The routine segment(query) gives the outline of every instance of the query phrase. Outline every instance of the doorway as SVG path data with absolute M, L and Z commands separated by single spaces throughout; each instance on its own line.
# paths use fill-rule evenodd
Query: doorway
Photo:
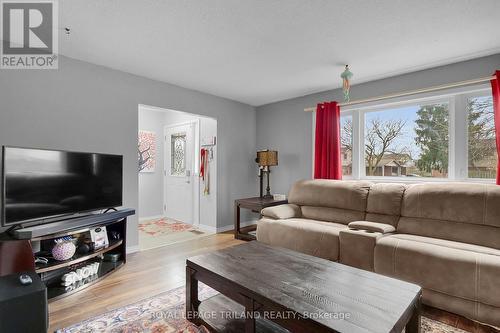
M 196 191 L 198 179 L 194 177 L 199 157 L 199 151 L 197 147 L 199 132 L 199 121 L 195 120 L 191 122 L 165 126 L 165 157 L 164 180 L 164 209 L 165 213 L 169 218 L 189 224 L 194 225 L 199 224 L 196 214 L 197 208 L 199 205 L 199 196 Z
M 217 119 L 179 111 L 139 105 L 139 150 L 140 160 L 144 161 L 149 155 L 145 157 L 141 150 L 154 151 L 155 168 L 139 172 L 139 246 L 141 251 L 206 236 L 215 232 L 217 204 L 217 164 L 216 142 L 217 132 Z M 154 147 L 147 147 L 141 144 L 141 137 L 154 137 Z

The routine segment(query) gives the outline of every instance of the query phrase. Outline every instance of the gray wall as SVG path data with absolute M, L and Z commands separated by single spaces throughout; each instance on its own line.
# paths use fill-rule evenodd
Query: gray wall
M 138 123 L 139 129 L 156 133 L 156 167 L 154 172 L 145 172 L 139 173 L 139 187 L 138 208 L 139 206 L 138 218 L 155 217 L 163 215 L 163 181 L 164 155 L 164 146 L 163 133 L 165 124 L 164 120 L 165 116 L 164 112 L 141 108 L 139 111 L 139 121 Z
M 124 206 L 138 209 L 137 144 L 138 120 L 138 103 L 210 116 L 218 119 L 219 134 L 218 139 L 218 172 L 220 176 L 218 182 L 218 228 L 233 223 L 233 199 L 255 194 L 257 190 L 254 159 L 256 139 L 256 114 L 253 107 L 229 100 L 163 83 L 60 56 L 59 70 L 0 70 L 0 145 L 9 145 L 122 154 L 124 158 Z M 137 216 L 130 219 L 128 245 L 133 246 L 138 244 L 137 220 Z
M 305 108 L 314 106 L 319 102 L 335 100 L 342 101 L 341 89 L 324 92 L 274 103 L 257 108 L 257 148 L 271 148 L 279 150 L 279 166 L 275 167 L 271 176 L 271 187 L 274 193 L 287 193 L 291 184 L 298 179 L 311 178 L 312 172 L 312 113 L 302 111 Z M 435 68 L 352 86 L 351 91 L 351 100 L 359 99 L 444 84 L 491 75 L 496 69 L 500 69 L 500 53 L 491 56 Z

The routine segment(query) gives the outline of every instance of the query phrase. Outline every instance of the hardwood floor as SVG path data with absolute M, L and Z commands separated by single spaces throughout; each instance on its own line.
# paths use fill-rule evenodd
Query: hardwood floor
M 441 322 L 446 323 L 447 325 L 461 329 L 467 332 L 480 333 L 499 333 L 499 330 L 490 326 L 479 323 L 455 314 L 451 313 L 424 305 L 422 309 L 424 315 L 429 318 Z
M 232 232 L 227 232 L 145 251 L 128 255 L 128 264 L 102 281 L 82 291 L 62 299 L 49 303 L 50 322 L 49 333 L 59 329 L 103 313 L 138 301 L 181 286 L 185 285 L 185 261 L 188 257 L 209 252 L 243 243 L 243 241 L 235 240 Z M 470 332 L 480 333 L 500 332 L 490 327 L 447 312 L 424 306 L 423 311 L 427 317 Z
M 49 315 L 50 321 L 49 332 L 65 327 L 110 310 L 124 306 L 185 284 L 185 261 L 187 257 L 205 253 L 242 243 L 242 241 L 235 240 L 232 233 L 223 233 L 141 252 L 130 254 L 126 265 L 102 281 L 82 291 L 62 299 L 49 303 Z

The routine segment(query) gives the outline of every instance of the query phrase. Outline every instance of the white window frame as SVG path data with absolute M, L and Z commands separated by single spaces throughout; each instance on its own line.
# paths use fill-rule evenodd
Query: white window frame
M 357 126 L 357 121 L 356 123 L 355 118 L 357 113 L 353 111 L 347 111 L 341 113 L 341 117 L 346 116 L 351 116 L 352 118 L 353 131 L 352 140 L 352 150 L 351 154 L 352 162 L 352 171 L 351 175 L 348 175 L 344 176 L 343 174 L 343 179 L 355 179 L 355 175 L 359 174 L 357 168 L 359 168 L 358 159 L 359 151 L 358 153 L 359 148 L 358 143 L 355 137 L 354 133 L 356 133 L 354 126 Z
M 475 91 L 460 95 L 462 99 L 461 103 L 463 103 L 462 111 L 464 112 L 465 122 L 464 130 L 462 131 L 464 139 L 466 149 L 464 154 L 465 172 L 463 176 L 464 180 L 469 182 L 492 183 L 496 183 L 496 180 L 492 178 L 491 179 L 483 178 L 473 178 L 469 177 L 468 172 L 468 157 L 469 152 L 468 133 L 468 119 L 467 100 L 470 98 L 483 97 L 488 94 L 491 95 L 491 89 Z
M 382 103 L 375 102 L 349 106 L 341 107 L 341 116 L 352 116 L 353 128 L 352 176 L 343 176 L 343 179 L 363 179 L 378 182 L 407 182 L 411 183 L 420 182 L 452 182 L 461 181 L 487 183 L 495 183 L 495 179 L 468 178 L 468 127 L 467 99 L 471 97 L 484 96 L 492 92 L 488 84 L 449 89 L 445 91 L 422 94 L 418 96 L 395 98 Z M 365 117 L 367 113 L 407 106 L 440 103 L 448 103 L 449 107 L 449 153 L 448 178 L 418 177 L 398 177 L 366 176 L 366 167 L 364 155 L 364 141 Z M 315 127 L 316 119 L 315 112 L 312 112 L 312 173 L 314 177 L 314 155 Z

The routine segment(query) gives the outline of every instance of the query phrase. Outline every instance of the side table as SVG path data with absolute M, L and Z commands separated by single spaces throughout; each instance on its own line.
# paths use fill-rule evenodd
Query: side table
M 256 230 L 256 225 L 250 226 L 247 228 L 245 232 L 241 232 L 240 209 L 242 208 L 251 210 L 253 212 L 259 213 L 264 208 L 284 204 L 288 202 L 287 200 L 275 200 L 272 198 L 250 197 L 252 198 L 247 198 L 239 199 L 235 200 L 235 210 L 234 233 L 235 239 L 246 240 L 256 240 L 256 237 L 248 232 Z

